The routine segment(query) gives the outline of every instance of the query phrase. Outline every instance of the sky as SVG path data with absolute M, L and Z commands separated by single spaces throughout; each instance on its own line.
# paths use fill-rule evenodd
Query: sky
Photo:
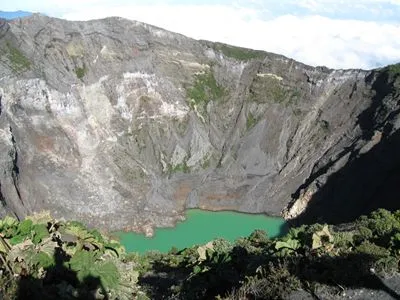
M 357 68 L 370 69 L 400 62 L 400 0 L 246 0 L 229 1 L 225 0 L 95 0 L 14 0 L 0 2 L 0 10 L 7 11 L 22 10 L 42 13 L 52 16 L 72 20 L 85 20 L 115 16 L 123 17 L 151 24 L 198 39 L 215 41 L 282 54 L 313 66 L 326 66 L 332 68 Z

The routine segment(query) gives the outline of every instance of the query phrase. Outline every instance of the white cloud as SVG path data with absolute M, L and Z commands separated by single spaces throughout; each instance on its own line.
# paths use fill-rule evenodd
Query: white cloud
M 39 0 L 33 1 L 15 0 L 2 2 L 0 9 L 5 10 L 21 9 L 33 11 L 40 11 L 48 14 L 73 20 L 85 20 L 110 16 L 119 16 L 148 23 L 198 39 L 204 39 L 223 42 L 245 47 L 260 49 L 285 55 L 311 65 L 324 65 L 335 68 L 370 68 L 400 61 L 400 20 L 397 16 L 400 11 L 400 0 L 288 0 L 284 1 L 268 0 L 235 0 L 236 5 L 231 6 L 214 4 L 205 5 L 177 4 L 179 0 L 175 0 L 173 5 L 170 0 L 56 0 Z M 197 2 L 201 0 L 194 0 L 190 3 Z
M 396 5 L 400 6 L 400 0 L 354 0 L 350 1 L 346 0 L 290 0 L 290 2 L 309 9 L 313 9 L 332 6 L 345 8 L 346 7 L 359 7 L 379 5 Z
M 368 21 L 344 20 L 331 19 L 319 16 L 308 16 L 302 17 L 290 15 L 281 16 L 268 20 L 261 19 L 257 10 L 230 7 L 221 5 L 189 5 L 159 6 L 152 5 L 132 6 L 127 5 L 116 7 L 97 7 L 66 14 L 62 17 L 73 20 L 84 20 L 115 15 L 145 22 L 198 39 L 206 39 L 216 41 L 283 54 L 305 63 L 313 65 L 324 65 L 334 68 L 370 68 L 400 61 L 400 23 L 394 24 L 387 24 Z M 311 3 L 316 1 L 307 1 Z

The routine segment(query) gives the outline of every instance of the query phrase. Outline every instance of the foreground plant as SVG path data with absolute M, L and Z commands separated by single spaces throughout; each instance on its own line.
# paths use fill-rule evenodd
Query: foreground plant
M 0 250 L 1 264 L 5 285 L 2 292 L 7 292 L 18 280 L 17 297 L 34 297 L 39 296 L 50 299 L 56 297 L 68 299 L 77 297 L 82 298 L 94 297 L 100 299 L 131 299 L 140 292 L 137 284 L 138 272 L 134 270 L 131 263 L 122 263 L 125 251 L 118 241 L 114 241 L 95 230 L 89 230 L 82 224 L 78 222 L 63 222 L 54 220 L 47 212 L 26 218 L 22 223 L 13 218 L 7 217 L 0 221 Z M 16 295 L 8 294 L 11 299 Z
M 134 253 L 126 254 L 120 243 L 95 230 L 91 230 L 78 222 L 67 222 L 54 220 L 46 213 L 29 217 L 20 222 L 13 218 L 7 217 L 0 221 L 0 297 L 7 299 L 77 299 L 277 299 L 285 299 L 298 289 L 309 292 L 315 297 L 322 290 L 325 298 L 342 293 L 347 288 L 358 288 L 381 289 L 397 297 L 399 296 L 382 283 L 381 277 L 390 274 L 399 274 L 400 250 L 400 211 L 392 213 L 381 209 L 368 216 L 363 216 L 352 224 L 344 226 L 333 226 L 318 224 L 290 228 L 287 234 L 279 238 L 269 239 L 264 231 L 256 230 L 248 237 L 242 238 L 233 243 L 221 239 L 184 249 L 171 249 L 169 253 L 150 252 L 144 255 Z

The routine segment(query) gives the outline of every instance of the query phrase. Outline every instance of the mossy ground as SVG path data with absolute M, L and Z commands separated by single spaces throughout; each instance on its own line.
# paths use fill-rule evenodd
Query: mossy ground
M 6 57 L 12 70 L 17 73 L 26 71 L 30 69 L 31 67 L 31 62 L 19 49 L 15 47 L 8 41 L 5 43 L 5 47 L 0 48 L 0 54 L 5 57 Z
M 185 162 L 178 164 L 174 166 L 171 166 L 170 164 L 168 171 L 169 174 L 174 173 L 180 172 L 185 173 L 189 173 L 190 169 Z
M 212 72 L 208 70 L 207 72 L 195 75 L 195 79 L 194 83 L 192 87 L 187 89 L 187 96 L 189 99 L 189 104 L 192 109 L 197 108 L 202 108 L 204 109 L 208 102 L 212 100 L 217 100 L 224 96 L 226 92 L 222 86 L 218 84 Z
M 273 77 L 257 77 L 254 81 L 250 89 L 250 100 L 259 103 L 278 103 L 287 106 L 293 105 L 297 103 L 301 96 L 301 92 L 297 89 L 286 85 L 281 81 Z
M 220 51 L 226 56 L 241 61 L 245 61 L 253 59 L 262 58 L 266 57 L 266 53 L 263 51 L 254 50 L 246 48 L 232 46 L 230 45 L 219 43 L 215 43 L 214 45 L 214 49 L 218 51 Z

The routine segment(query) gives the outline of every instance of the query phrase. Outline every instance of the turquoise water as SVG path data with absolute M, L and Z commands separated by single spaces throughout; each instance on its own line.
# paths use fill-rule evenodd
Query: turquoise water
M 216 212 L 206 211 L 198 209 L 191 209 L 186 212 L 186 220 L 182 222 L 178 222 L 174 228 L 157 228 L 153 237 L 148 238 L 141 234 L 130 232 L 122 232 L 117 234 L 128 252 L 136 252 L 143 253 L 150 250 L 158 250 L 162 252 L 167 252 L 173 247 L 180 249 L 198 244 L 203 244 L 213 239 L 222 238 L 233 242 L 236 238 L 247 236 L 257 229 L 261 229 L 266 231 L 269 237 L 275 237 L 283 233 L 287 230 L 284 219 L 276 217 L 270 217 L 263 215 L 246 214 L 228 211 Z

